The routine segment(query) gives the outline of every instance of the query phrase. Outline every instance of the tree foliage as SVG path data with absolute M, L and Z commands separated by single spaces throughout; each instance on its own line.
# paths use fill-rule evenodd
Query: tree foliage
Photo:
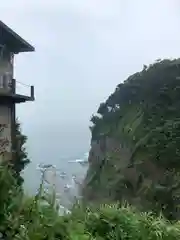
M 180 223 L 171 223 L 160 216 L 156 217 L 151 212 L 147 213 L 141 213 L 134 208 L 131 207 L 126 204 L 118 204 L 120 203 L 97 206 L 90 206 L 87 208 L 81 205 L 75 205 L 71 211 L 71 212 L 63 216 L 59 214 L 58 208 L 52 196 L 43 195 L 41 191 L 34 197 L 29 198 L 24 196 L 19 189 L 11 171 L 5 166 L 0 166 L 0 233 L 1 239 L 10 240 L 46 240 L 44 239 L 53 240 L 90 240 L 94 239 L 105 240 L 115 240 L 119 239 L 126 240 L 133 240 L 137 239 L 148 240 L 176 240 L 180 238 Z M 46 201 L 46 205 L 41 203 Z
M 14 144 L 15 144 L 14 148 L 15 150 L 14 159 L 13 157 L 12 165 L 14 172 L 15 176 L 17 179 L 17 183 L 20 185 L 22 185 L 23 181 L 23 179 L 21 176 L 21 172 L 30 162 L 29 158 L 28 160 L 28 155 L 26 151 L 26 149 L 24 145 L 26 144 L 27 138 L 22 132 L 19 121 L 17 120 L 16 119 L 15 134 L 16 132 L 15 140 Z

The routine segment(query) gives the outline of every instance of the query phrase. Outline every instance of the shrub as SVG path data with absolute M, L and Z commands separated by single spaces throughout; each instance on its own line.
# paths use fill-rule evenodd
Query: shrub
M 103 205 L 97 208 L 97 207 L 86 208 L 81 205 L 74 206 L 71 213 L 64 216 L 60 216 L 56 207 L 52 201 L 48 202 L 48 197 L 44 205 L 42 201 L 47 198 L 42 197 L 41 191 L 34 197 L 27 197 L 18 189 L 16 181 L 13 177 L 13 170 L 6 166 L 0 166 L 0 231 L 3 238 L 1 239 L 10 240 L 59 240 L 87 240 L 116 239 L 129 240 L 133 239 L 146 240 L 154 240 L 158 239 L 169 240 L 180 239 L 180 223 L 178 222 L 173 224 L 169 222 L 162 217 L 158 218 L 149 213 L 142 213 L 138 212 L 129 206 L 124 207 L 117 204 L 111 205 Z

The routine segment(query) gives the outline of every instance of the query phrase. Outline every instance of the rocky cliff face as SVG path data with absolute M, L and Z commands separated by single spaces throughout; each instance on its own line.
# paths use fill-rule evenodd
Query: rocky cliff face
M 108 98 L 106 102 L 101 104 L 97 112 L 99 114 L 93 116 L 91 120 L 93 124 L 91 127 L 92 135 L 91 149 L 89 155 L 89 167 L 86 178 L 84 182 L 83 194 L 85 201 L 102 202 L 106 202 L 120 200 L 125 200 L 135 205 L 141 209 L 158 211 L 163 209 L 168 218 L 176 218 L 179 210 L 177 206 L 180 202 L 180 107 L 180 70 L 179 59 L 171 61 L 167 60 L 160 61 L 148 67 L 144 66 L 142 71 L 131 76 L 123 83 L 118 85 L 114 93 Z

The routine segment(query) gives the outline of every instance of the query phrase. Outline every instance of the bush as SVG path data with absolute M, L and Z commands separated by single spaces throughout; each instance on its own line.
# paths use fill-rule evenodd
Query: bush
M 130 240 L 139 239 L 145 240 L 151 239 L 153 240 L 158 239 L 178 239 L 180 236 L 180 223 L 174 223 L 174 225 L 167 221 L 162 217 L 157 218 L 150 214 L 144 213 L 140 213 L 130 207 L 118 207 L 118 205 L 106 205 L 101 207 L 97 210 L 86 212 L 86 219 L 84 223 L 86 231 L 90 233 L 93 238 L 98 239 L 108 239 L 106 240 L 115 239 L 126 239 Z
M 66 240 L 98 240 L 105 239 L 109 240 L 116 239 L 129 240 L 133 239 L 146 240 L 152 240 L 159 239 L 167 240 L 180 239 L 180 223 L 178 222 L 173 224 L 167 221 L 162 217 L 157 218 L 150 214 L 138 212 L 129 206 L 109 205 L 103 205 L 97 208 L 85 208 L 80 205 L 78 205 L 73 208 L 71 213 L 64 216 L 59 215 L 55 202 L 47 200 L 50 199 L 42 195 L 41 188 L 39 193 L 34 197 L 25 197 L 22 192 L 17 188 L 16 181 L 13 177 L 12 169 L 7 166 L 1 166 L 0 171 L 0 235 L 2 235 L 1 239 L 10 240 L 59 240 L 57 239 Z M 46 204 L 42 204 L 42 200 L 46 199 Z

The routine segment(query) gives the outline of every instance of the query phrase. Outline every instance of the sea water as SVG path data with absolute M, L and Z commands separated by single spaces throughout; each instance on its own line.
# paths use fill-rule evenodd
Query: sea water
M 72 159 L 66 160 L 64 167 L 59 167 L 55 165 L 51 164 L 44 164 L 43 162 L 35 165 L 36 164 L 31 163 L 28 167 L 23 173 L 24 181 L 25 179 L 24 186 L 24 190 L 28 195 L 32 195 L 36 194 L 40 185 L 43 173 L 44 185 L 44 191 L 51 191 L 54 187 L 56 194 L 58 200 L 59 198 L 60 206 L 61 211 L 67 211 L 73 203 L 75 199 L 79 197 L 79 188 L 80 188 L 88 168 L 88 153 L 86 153 L 81 157 L 76 159 Z

